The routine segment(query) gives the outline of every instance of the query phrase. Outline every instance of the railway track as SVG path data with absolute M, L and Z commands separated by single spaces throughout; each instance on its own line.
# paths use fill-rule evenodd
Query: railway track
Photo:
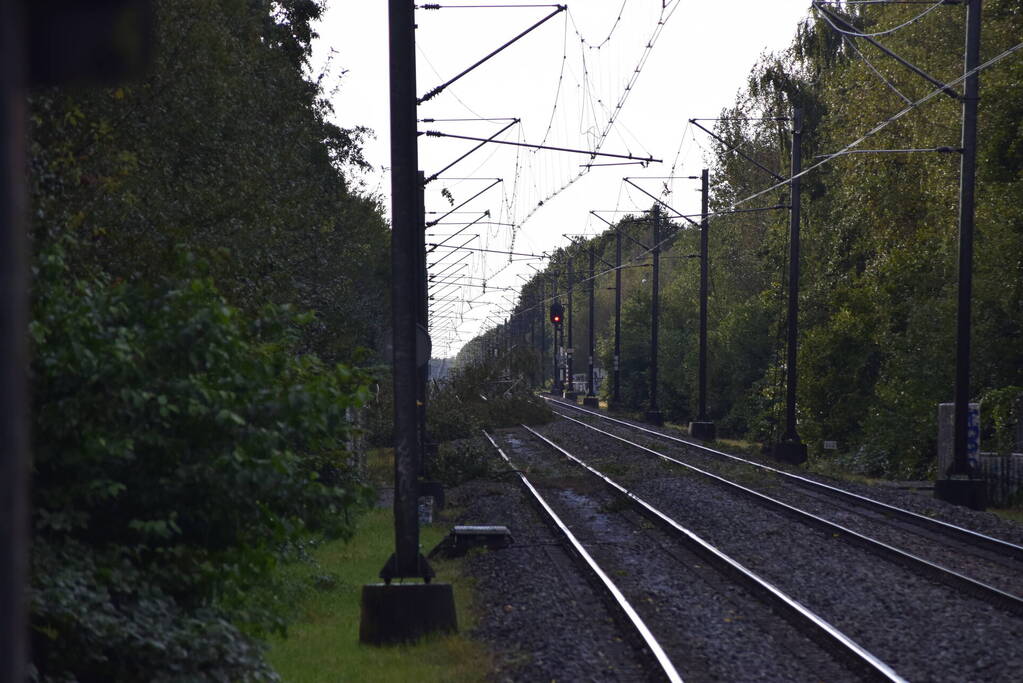
M 882 557 L 981 598 L 998 607 L 1023 616 L 1023 546 L 944 522 L 831 485 L 705 446 L 698 443 L 562 402 L 551 401 L 559 407 L 576 408 L 575 414 L 589 419 L 581 420 L 556 410 L 559 416 L 600 434 L 697 472 L 721 477 L 725 486 L 738 476 L 743 479 L 745 492 L 760 504 L 777 509 L 870 550 Z M 623 437 L 622 432 L 648 437 L 646 445 Z M 666 445 L 652 449 L 649 437 Z M 597 420 L 610 427 L 601 429 L 591 423 Z M 756 477 L 750 473 L 759 473 L 766 476 Z
M 683 458 L 653 454 L 659 443 L 645 445 L 616 435 L 606 435 L 567 419 L 554 422 L 538 430 L 561 448 L 569 449 L 590 466 L 616 478 L 628 491 L 640 496 L 835 625 L 908 679 L 942 681 L 1023 679 L 1023 654 L 1018 646 L 1023 630 L 1018 597 L 946 569 L 893 547 L 866 552 L 873 540 L 861 533 L 827 522 L 809 522 L 810 515 L 785 502 L 759 503 L 752 487 L 796 488 L 779 475 L 736 463 L 726 465 L 746 485 L 726 486 L 721 475 L 698 473 L 699 468 L 679 463 Z
M 557 528 L 635 632 L 636 638 L 656 661 L 659 676 L 671 680 L 781 680 L 904 680 L 892 669 L 832 625 L 647 502 L 536 431 L 526 427 L 503 438 L 515 457 L 509 457 L 491 435 L 486 435 L 502 458 L 517 472 L 525 490 L 553 527 Z M 721 637 L 708 637 L 708 630 L 722 632 Z

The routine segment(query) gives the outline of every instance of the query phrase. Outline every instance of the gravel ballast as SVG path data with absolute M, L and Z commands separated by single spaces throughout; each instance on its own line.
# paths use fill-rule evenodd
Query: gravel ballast
M 576 413 L 572 416 L 600 429 L 652 448 L 664 454 L 723 477 L 739 481 L 742 485 L 905 551 L 1014 595 L 1023 596 L 1023 563 L 977 548 L 939 531 L 922 530 L 917 526 L 826 492 L 809 489 L 780 475 L 674 442 L 657 440 L 649 435 L 618 425 Z M 918 498 L 919 494 L 903 493 L 903 497 Z M 879 496 L 856 492 L 879 501 Z M 843 481 L 839 488 L 850 490 Z M 831 487 L 839 482 L 825 481 Z M 777 463 L 764 463 L 776 468 Z M 907 509 L 905 505 L 889 503 Z
M 641 681 L 649 678 L 634 647 L 624 639 L 608 608 L 582 575 L 559 542 L 525 499 L 515 477 L 507 476 L 494 481 L 477 481 L 449 490 L 448 505 L 462 509 L 458 523 L 481 525 L 504 525 L 510 528 L 514 541 L 510 548 L 469 553 L 462 568 L 475 581 L 477 597 L 477 626 L 471 635 L 487 643 L 496 660 L 495 681 Z
M 527 468 L 534 483 L 623 592 L 657 638 L 686 681 L 722 680 L 773 681 L 855 680 L 853 676 L 816 645 L 740 587 L 679 544 L 675 538 L 654 527 L 605 489 L 602 483 L 539 443 L 536 439 L 519 434 L 505 434 L 505 449 L 518 467 Z
M 924 579 L 865 552 L 731 494 L 693 474 L 685 474 L 629 447 L 562 420 L 541 429 L 545 434 L 597 468 L 603 468 L 648 501 L 664 511 L 823 616 L 909 679 L 943 681 L 1023 680 L 1023 648 L 1018 647 L 1023 630 L 1020 619 L 939 584 Z

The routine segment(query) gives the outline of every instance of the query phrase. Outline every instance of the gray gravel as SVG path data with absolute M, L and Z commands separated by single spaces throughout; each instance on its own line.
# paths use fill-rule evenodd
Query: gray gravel
M 909 679 L 933 681 L 1023 681 L 1023 620 L 883 562 L 874 556 L 730 494 L 701 479 L 655 461 L 649 456 L 560 420 L 541 430 L 565 447 L 622 480 L 625 485 L 750 568 L 761 573 L 798 600 L 819 613 Z M 976 520 L 949 521 L 993 533 Z M 960 510 L 949 516 L 962 517 Z
M 487 643 L 495 659 L 494 681 L 639 681 L 649 678 L 634 647 L 622 639 L 622 634 L 596 592 L 577 571 L 572 560 L 525 499 L 514 476 L 495 481 L 470 483 L 448 491 L 448 505 L 461 509 L 458 523 L 509 526 L 515 543 L 508 549 L 469 553 L 463 570 L 476 581 L 477 605 L 477 624 L 471 635 Z
M 505 434 L 506 451 L 520 467 L 529 468 L 530 477 L 638 611 L 686 681 L 780 681 L 855 680 L 854 676 L 758 601 L 683 548 L 678 542 L 620 504 L 598 481 L 529 436 Z
M 924 532 L 911 524 L 887 518 L 884 514 L 860 507 L 835 496 L 810 491 L 804 486 L 787 481 L 783 477 L 672 442 L 662 441 L 627 428 L 577 413 L 578 418 L 602 429 L 647 446 L 700 468 L 730 479 L 736 479 L 743 485 L 846 527 L 1013 594 L 1023 596 L 1023 566 L 1019 562 L 995 556 L 938 533 Z M 890 488 L 885 494 L 890 504 L 909 509 L 903 502 L 906 497 L 916 503 L 919 495 L 906 492 L 892 497 Z M 854 491 L 880 501 L 876 490 L 883 487 L 860 487 L 871 489 L 867 492 Z M 823 483 L 850 490 L 844 482 L 824 481 Z M 998 526 L 1002 536 L 1006 534 L 1005 527 L 1018 531 L 1009 524 Z M 776 468 L 778 463 L 764 463 Z M 897 496 L 904 500 L 890 500 Z
M 980 512 L 935 499 L 929 490 L 905 490 L 894 486 L 881 484 L 877 485 L 845 480 L 840 481 L 793 466 L 787 465 L 762 455 L 743 453 L 741 457 L 780 469 L 792 471 L 813 480 L 841 487 L 849 491 L 862 495 L 927 516 L 1008 541 L 1023 546 L 1023 525 L 1008 520 L 992 512 Z M 644 428 L 662 432 L 678 438 L 689 438 L 685 432 L 669 427 L 658 428 L 643 423 Z M 584 413 L 567 408 L 571 413 L 580 420 Z

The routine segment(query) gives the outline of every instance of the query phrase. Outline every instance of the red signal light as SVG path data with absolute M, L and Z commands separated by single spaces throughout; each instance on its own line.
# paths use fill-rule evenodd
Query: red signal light
M 550 311 L 550 320 L 555 325 L 561 325 L 563 318 L 563 305 L 559 302 L 555 301 L 551 306 Z

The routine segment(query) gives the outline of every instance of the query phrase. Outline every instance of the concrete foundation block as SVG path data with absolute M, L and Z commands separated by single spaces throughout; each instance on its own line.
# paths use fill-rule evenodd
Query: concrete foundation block
M 713 422 L 705 421 L 707 422 L 691 422 L 689 426 L 689 433 L 691 437 L 702 440 L 711 441 L 716 438 L 716 428 Z
M 985 480 L 979 479 L 939 479 L 935 481 L 934 497 L 943 501 L 981 511 L 986 508 L 987 500 L 987 485 Z
M 598 397 L 594 396 L 586 396 L 583 401 L 583 405 L 589 407 L 595 408 L 599 408 L 599 401 Z
M 797 441 L 787 441 L 774 444 L 771 453 L 774 459 L 784 463 L 797 465 L 805 463 L 807 459 L 807 448 L 805 444 Z
M 360 643 L 374 645 L 391 645 L 413 642 L 427 635 L 435 633 L 456 633 L 458 629 L 452 585 L 440 583 L 418 584 L 368 584 L 363 586 L 361 604 Z

